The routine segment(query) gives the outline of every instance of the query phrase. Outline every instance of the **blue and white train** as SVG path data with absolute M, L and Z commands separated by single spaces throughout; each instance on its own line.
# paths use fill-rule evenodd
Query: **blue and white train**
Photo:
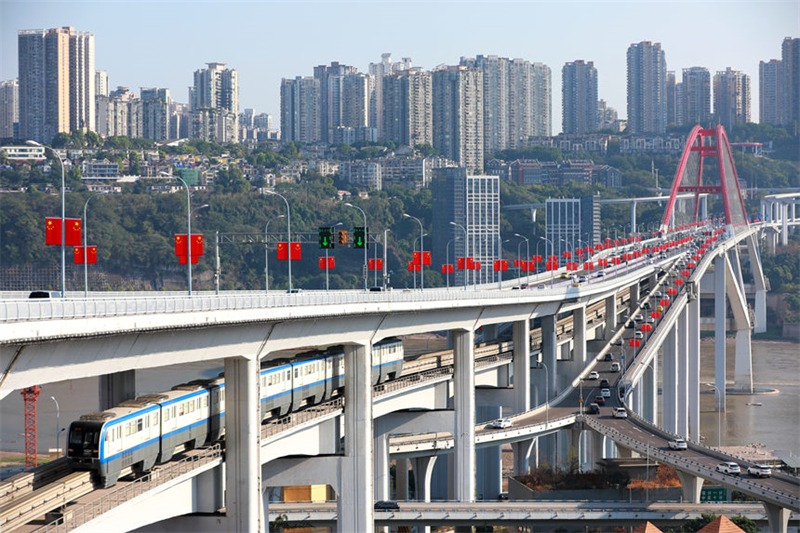
M 83 415 L 69 426 L 68 456 L 75 469 L 95 471 L 103 487 L 113 486 L 123 471 L 130 468 L 133 473 L 139 474 L 170 460 L 178 446 L 190 449 L 218 440 L 224 435 L 225 383 L 222 374 L 215 379 L 199 380 L 173 387 L 171 391 L 141 396 L 105 411 Z M 343 346 L 336 346 L 328 349 L 302 353 L 294 358 L 270 361 L 263 364 L 260 373 L 260 401 L 262 420 L 283 416 L 293 411 L 323 402 L 342 394 L 345 382 Z M 390 337 L 375 344 L 372 351 L 372 384 L 376 385 L 398 378 L 402 372 L 404 355 L 402 340 Z

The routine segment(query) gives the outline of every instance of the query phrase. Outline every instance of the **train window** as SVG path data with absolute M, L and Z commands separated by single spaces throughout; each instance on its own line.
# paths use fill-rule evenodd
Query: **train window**
M 165 422 L 169 421 L 170 417 L 170 409 L 168 408 L 166 409 L 164 409 L 163 417 L 163 421 Z
M 202 400 L 202 406 L 203 408 L 208 407 L 208 398 L 207 396 L 203 396 L 201 402 Z
M 155 426 L 158 424 L 158 413 L 156 412 L 154 412 L 152 416 L 152 425 Z
M 118 426 L 117 425 L 116 432 L 116 437 L 117 439 L 121 439 L 122 435 L 122 428 Z
M 288 370 L 286 372 L 286 379 L 287 381 L 290 380 L 291 376 L 291 372 L 292 371 Z
M 104 439 L 107 444 L 110 440 L 110 436 L 108 432 L 106 432 L 104 438 Z
M 142 431 L 143 427 L 143 418 L 142 420 L 141 418 L 137 420 L 137 423 L 136 432 Z
M 299 376 L 299 369 L 295 368 L 294 375 L 295 378 L 298 378 Z

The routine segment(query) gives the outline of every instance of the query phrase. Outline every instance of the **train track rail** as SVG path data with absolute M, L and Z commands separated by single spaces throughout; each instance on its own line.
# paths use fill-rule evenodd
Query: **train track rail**
M 94 487 L 90 472 L 72 472 L 55 481 L 37 489 L 17 493 L 8 503 L 0 507 L 0 529 L 5 532 L 9 532 L 45 514 L 60 508 L 72 501 L 93 491 Z

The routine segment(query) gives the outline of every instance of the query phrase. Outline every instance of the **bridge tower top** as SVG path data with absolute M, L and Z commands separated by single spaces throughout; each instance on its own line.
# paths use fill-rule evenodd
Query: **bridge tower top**
M 695 197 L 692 222 L 697 222 L 699 212 L 700 198 L 702 194 L 716 194 L 721 196 L 726 224 L 730 233 L 747 229 L 748 223 L 732 153 L 724 127 L 720 124 L 713 129 L 706 129 L 697 124 L 689 134 L 675 175 L 669 199 L 660 228 L 661 233 L 667 231 L 675 213 L 676 198 L 679 193 L 694 193 Z M 710 157 L 709 172 L 704 176 L 704 161 Z M 717 179 L 709 179 L 708 174 Z

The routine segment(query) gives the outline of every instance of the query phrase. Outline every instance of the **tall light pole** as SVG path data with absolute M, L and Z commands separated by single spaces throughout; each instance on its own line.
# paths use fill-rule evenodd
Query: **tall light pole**
M 355 205 L 348 202 L 343 205 L 354 208 L 360 211 L 362 215 L 364 222 L 364 230 L 365 234 L 364 236 L 365 240 L 364 245 L 364 263 L 363 267 L 364 285 L 364 290 L 367 290 L 368 286 L 368 234 L 367 217 L 363 209 Z
M 546 414 L 546 428 L 549 424 L 549 401 L 550 397 L 549 390 L 549 370 L 546 364 L 542 361 L 539 362 L 540 368 L 545 368 L 545 379 L 546 383 L 545 392 L 546 396 L 545 400 Z
M 392 230 L 389 229 L 384 229 L 383 252 L 383 286 L 384 290 L 387 290 L 388 280 L 387 269 L 388 265 L 387 264 L 388 258 L 387 254 L 388 232 Z
M 510 241 L 508 239 L 502 240 L 500 233 L 497 234 L 498 248 L 498 259 L 502 259 L 502 252 L 503 244 Z M 498 279 L 498 290 L 502 290 L 502 269 L 497 269 Z
M 447 244 L 446 247 L 446 264 L 449 265 L 449 250 L 450 244 L 455 240 L 459 240 L 459 236 L 454 239 L 450 239 Z M 446 285 L 449 290 L 450 285 L 449 284 L 449 272 L 445 274 L 446 280 Z
M 26 144 L 34 146 L 38 146 L 44 148 L 45 150 L 49 149 L 56 157 L 59 161 L 61 168 L 61 297 L 66 298 L 65 286 L 66 266 L 66 231 L 65 208 L 65 170 L 64 163 L 60 155 L 51 147 L 29 139 Z
M 555 250 L 555 247 L 553 246 L 553 242 L 549 239 L 545 237 L 540 236 L 539 239 L 543 240 L 550 244 L 551 250 L 551 252 Z M 553 286 L 554 274 L 554 270 L 551 269 L 551 287 Z M 545 252 L 545 256 L 547 259 L 547 246 Z M 547 261 L 545 261 L 545 264 L 547 264 Z
M 403 213 L 403 217 L 410 218 L 414 220 L 419 224 L 420 230 L 420 285 L 421 289 L 424 289 L 424 244 L 423 225 L 419 218 L 413 216 L 407 213 Z
M 718 415 L 718 447 L 721 447 L 721 417 L 722 407 L 720 403 L 720 400 L 722 396 L 720 390 L 716 385 L 709 383 L 705 383 L 706 386 L 712 387 L 715 392 L 715 402 L 716 408 Z
M 280 197 L 284 201 L 287 212 L 286 216 L 287 220 L 287 235 L 288 257 L 287 256 L 288 264 L 288 293 L 292 292 L 292 249 L 291 232 L 291 217 L 289 204 L 286 198 L 278 192 L 271 190 L 264 191 L 268 194 Z
M 530 258 L 529 240 L 528 238 L 517 233 L 513 235 L 519 238 L 524 239 L 526 246 L 526 256 Z M 526 283 L 529 283 L 529 270 L 527 267 L 527 258 L 526 260 Z M 518 245 L 518 261 L 520 255 L 519 251 L 521 242 Z
M 87 209 L 89 201 L 94 197 L 106 193 L 95 193 L 88 197 L 85 202 L 83 212 L 83 252 L 84 274 L 84 298 L 88 298 L 88 226 Z
M 424 236 L 420 235 L 422 236 L 415 237 L 415 238 L 412 245 L 412 252 L 416 252 L 417 248 L 417 242 Z M 413 276 L 414 284 L 414 289 L 418 288 L 417 287 L 416 282 L 416 273 L 414 273 L 414 278 Z M 423 261 L 420 261 L 420 271 L 422 271 L 422 267 L 421 262 Z
M 159 175 L 163 177 L 177 179 L 182 183 L 186 191 L 187 203 L 187 268 L 188 290 L 188 297 L 192 296 L 192 237 L 191 228 L 191 196 L 188 184 L 184 179 L 177 175 L 171 174 L 164 172 L 160 172 Z
M 278 219 L 285 218 L 285 215 L 282 214 L 268 220 L 265 225 L 265 232 L 264 230 L 265 238 L 265 292 L 269 292 L 269 283 L 268 260 L 268 228 L 271 222 Z
M 56 424 L 55 441 L 55 445 L 56 453 L 60 456 L 58 451 L 59 445 L 60 423 L 60 408 L 58 402 L 54 396 L 50 396 L 51 400 L 55 403 L 56 409 Z
M 463 231 L 464 235 L 464 263 L 465 261 L 464 269 L 464 290 L 467 291 L 467 274 L 466 263 L 468 255 L 468 237 L 466 228 L 464 226 L 453 221 L 450 221 L 449 224 L 459 228 Z

